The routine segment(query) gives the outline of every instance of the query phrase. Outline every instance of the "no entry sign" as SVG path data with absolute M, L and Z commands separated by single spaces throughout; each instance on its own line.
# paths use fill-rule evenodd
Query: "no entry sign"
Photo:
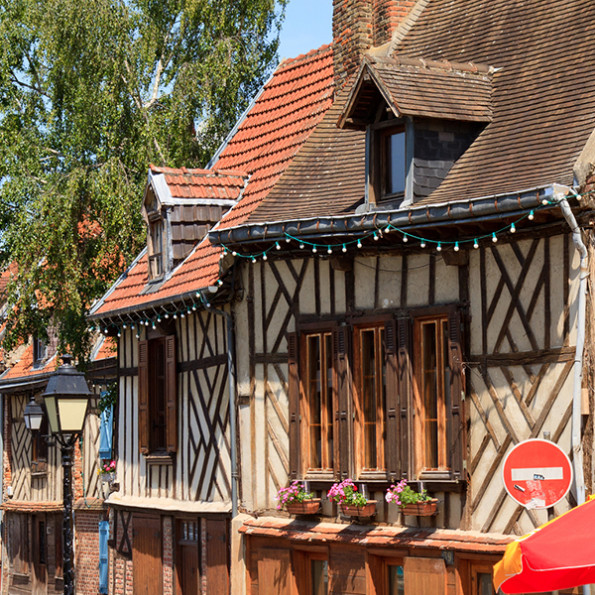
M 508 494 L 521 505 L 529 509 L 547 508 L 553 506 L 566 496 L 572 482 L 573 474 L 570 460 L 561 448 L 551 441 L 536 439 L 531 439 L 518 444 L 509 452 L 504 461 L 503 470 L 503 481 Z

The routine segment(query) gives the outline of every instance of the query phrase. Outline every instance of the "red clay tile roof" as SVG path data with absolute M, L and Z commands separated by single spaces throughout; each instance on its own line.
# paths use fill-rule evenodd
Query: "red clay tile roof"
M 56 368 L 56 357 L 54 356 L 45 360 L 38 366 L 34 366 L 34 354 L 33 343 L 27 345 L 19 360 L 3 374 L 0 377 L 0 382 L 11 381 L 18 378 L 29 378 L 45 374 L 50 373 Z
M 332 50 L 330 46 L 323 47 L 295 59 L 282 62 L 221 151 L 213 165 L 216 171 L 246 172 L 250 177 L 239 202 L 223 218 L 219 225 L 224 227 L 242 224 L 267 195 L 290 164 L 298 151 L 332 104 L 333 88 Z M 187 294 L 214 284 L 218 280 L 221 248 L 214 247 L 205 238 L 155 293 L 141 294 L 148 280 L 146 251 L 142 253 L 129 269 L 91 311 L 91 318 L 100 318 L 131 309 L 139 310 L 153 303 Z
M 63 503 L 60 501 L 23 501 L 5 500 L 0 506 L 0 510 L 24 513 L 47 512 L 61 512 L 63 509 Z
M 217 199 L 238 200 L 246 183 L 247 174 L 239 172 L 224 171 L 219 169 L 197 169 L 158 167 L 151 164 L 150 168 L 151 174 L 156 175 L 162 174 L 171 194 L 172 199 L 179 203 L 183 203 L 187 199 Z
M 252 536 L 282 538 L 292 541 L 311 545 L 328 543 L 330 541 L 354 545 L 396 547 L 412 547 L 416 548 L 478 552 L 489 554 L 502 554 L 507 544 L 514 540 L 514 536 L 464 531 L 429 528 L 411 528 L 399 526 L 376 526 L 348 525 L 326 522 L 312 523 L 277 517 L 261 517 L 245 520 L 239 532 Z

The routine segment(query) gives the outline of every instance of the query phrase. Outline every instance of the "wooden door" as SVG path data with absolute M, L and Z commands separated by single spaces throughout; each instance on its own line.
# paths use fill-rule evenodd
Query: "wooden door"
M 290 550 L 284 549 L 275 549 L 263 548 L 260 553 L 257 565 L 258 567 L 258 595 L 290 595 L 294 591 L 293 586 L 293 578 L 291 566 L 291 554 Z
M 135 515 L 133 521 L 133 575 L 134 595 L 161 595 L 163 590 L 162 565 L 162 540 L 161 517 L 137 516 Z
M 206 527 L 207 546 L 206 551 L 206 571 L 207 592 L 225 594 L 229 592 L 229 565 L 230 553 L 228 533 L 228 521 L 224 519 L 218 520 L 205 519 Z
M 408 595 L 446 595 L 446 568 L 443 558 L 424 558 L 408 557 L 404 559 L 404 569 L 405 591 Z
M 195 518 L 193 519 L 179 519 L 176 523 L 176 538 L 177 542 L 175 568 L 176 566 L 177 593 L 185 595 L 198 595 L 201 593 L 200 584 L 201 580 L 200 563 L 200 519 Z

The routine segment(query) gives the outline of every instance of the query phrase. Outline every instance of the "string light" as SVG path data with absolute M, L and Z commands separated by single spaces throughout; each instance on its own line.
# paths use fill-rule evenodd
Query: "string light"
M 331 255 L 335 249 L 339 250 L 343 253 L 347 252 L 349 246 L 355 246 L 359 249 L 363 248 L 363 243 L 367 238 L 376 241 L 386 233 L 394 230 L 401 233 L 402 243 L 408 243 L 410 238 L 419 241 L 419 247 L 423 249 L 429 244 L 436 245 L 436 252 L 441 252 L 445 246 L 452 246 L 455 252 L 459 252 L 462 244 L 472 244 L 473 249 L 479 249 L 481 240 L 491 238 L 493 243 L 497 243 L 499 234 L 508 232 L 512 234 L 516 233 L 518 223 L 525 219 L 533 221 L 535 217 L 535 208 L 520 216 L 516 220 L 497 230 L 478 237 L 453 241 L 429 239 L 399 228 L 389 223 L 383 228 L 368 232 L 352 240 L 336 244 L 320 244 L 302 241 L 295 237 L 285 233 L 285 242 L 289 243 L 294 239 L 302 250 L 306 246 L 311 247 L 312 254 L 322 250 Z M 171 316 L 176 320 L 197 310 L 197 304 L 193 301 L 192 306 L 183 304 L 180 309 L 166 312 L 161 315 L 154 310 L 154 316 L 147 318 L 138 317 L 136 321 L 133 316 L 127 316 L 133 322 L 123 322 L 119 325 L 111 322 L 104 329 L 100 326 L 90 325 L 90 331 L 96 330 L 108 336 L 111 330 L 115 336 L 122 337 L 122 332 L 129 328 L 135 331 L 135 323 L 139 328 L 135 335 L 139 338 L 141 334 L 140 327 L 145 326 L 156 330 L 156 324 L 161 322 L 163 316 L 166 320 Z M 282 239 L 271 244 L 270 248 L 256 254 L 240 254 L 223 245 L 220 257 L 230 254 L 250 260 L 254 265 L 260 256 L 264 261 L 268 260 L 268 252 L 273 249 L 280 251 Z M 210 303 L 205 300 L 202 292 L 197 291 L 196 295 L 206 308 L 211 308 Z M 556 203 L 544 198 L 542 202 L 544 206 Z M 215 283 L 219 288 L 225 282 L 219 277 Z

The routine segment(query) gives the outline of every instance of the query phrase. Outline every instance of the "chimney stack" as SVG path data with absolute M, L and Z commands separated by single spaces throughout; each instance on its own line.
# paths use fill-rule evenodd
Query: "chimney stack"
M 337 89 L 341 88 L 349 76 L 353 74 L 359 67 L 363 54 L 372 47 L 380 46 L 391 41 L 393 33 L 415 4 L 415 0 L 333 0 L 333 39 L 335 83 Z

